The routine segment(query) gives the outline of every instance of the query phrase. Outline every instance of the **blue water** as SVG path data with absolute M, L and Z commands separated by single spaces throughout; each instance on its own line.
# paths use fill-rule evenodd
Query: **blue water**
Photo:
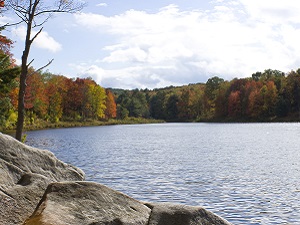
M 81 168 L 85 171 L 87 180 L 98 182 L 109 186 L 139 200 L 158 202 L 171 202 L 202 206 L 221 216 L 234 224 L 300 224 L 300 123 L 278 123 L 224 124 L 190 123 L 175 123 L 173 124 L 124 125 L 47 130 L 27 132 L 27 144 L 40 148 L 50 150 L 60 159 Z

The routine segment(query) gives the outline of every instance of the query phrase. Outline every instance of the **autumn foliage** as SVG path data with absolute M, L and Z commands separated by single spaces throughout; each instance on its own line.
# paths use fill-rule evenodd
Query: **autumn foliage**
M 268 69 L 263 72 L 256 72 L 251 77 L 245 78 L 235 79 L 228 81 L 218 77 L 212 77 L 204 84 L 200 83 L 177 87 L 172 86 L 151 91 L 147 89 L 139 91 L 141 96 L 147 100 L 147 104 L 142 108 L 150 111 L 148 113 L 150 118 L 161 119 L 168 121 L 300 121 L 300 69 L 296 71 L 292 71 L 286 74 L 280 71 Z M 141 97 L 137 99 L 133 93 L 137 91 L 115 90 L 118 111 L 117 114 L 121 119 L 125 115 L 132 115 L 132 102 L 138 102 Z M 140 109 L 138 107 L 133 110 Z
M 57 122 L 62 119 L 67 120 L 78 120 L 83 121 L 92 119 L 93 120 L 97 120 L 105 118 L 104 112 L 106 108 L 106 97 L 105 89 L 100 86 L 90 78 L 80 78 L 72 79 L 47 73 L 42 74 L 38 73 L 34 73 L 28 77 L 25 95 L 25 107 L 27 111 L 27 114 L 32 115 L 35 117 L 44 119 L 53 122 Z M 29 121 L 33 121 L 32 117 Z M 109 120 L 111 117 L 107 117 Z

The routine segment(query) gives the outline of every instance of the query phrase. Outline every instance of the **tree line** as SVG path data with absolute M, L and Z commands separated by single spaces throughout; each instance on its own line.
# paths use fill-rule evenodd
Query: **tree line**
M 52 123 L 56 123 L 60 121 L 77 121 L 100 120 L 107 120 L 112 118 L 116 118 L 116 104 L 113 95 L 110 90 L 103 88 L 90 78 L 81 78 L 71 79 L 61 75 L 55 75 L 48 72 L 42 73 L 36 72 L 31 68 L 31 72 L 26 81 L 26 86 L 24 102 L 25 110 L 25 124 L 33 125 L 37 119 L 47 121 Z M 17 118 L 18 94 L 18 85 L 11 85 L 10 91 L 6 93 L 4 98 L 1 98 L 1 101 L 5 100 L 6 104 L 1 109 L 1 118 L 0 125 L 4 128 L 10 128 L 15 126 Z M 18 83 L 18 78 L 12 81 L 14 83 Z
M 123 118 L 130 116 L 160 119 L 170 121 L 186 122 L 191 121 L 220 121 L 224 122 L 249 121 L 300 121 L 300 69 L 293 71 L 293 70 L 286 74 L 278 70 L 268 69 L 262 72 L 255 72 L 251 77 L 238 79 L 238 78 L 228 81 L 216 76 L 211 78 L 204 84 L 199 83 L 178 87 L 172 87 L 150 90 L 113 90 L 116 97 L 117 109 L 117 118 Z

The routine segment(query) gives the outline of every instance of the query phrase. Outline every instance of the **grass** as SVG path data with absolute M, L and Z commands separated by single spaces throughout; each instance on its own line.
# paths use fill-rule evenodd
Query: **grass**
M 67 128 L 74 127 L 81 127 L 96 126 L 115 125 L 136 124 L 141 124 L 158 123 L 162 123 L 165 121 L 161 120 L 138 118 L 129 117 L 127 118 L 122 120 L 112 119 L 100 121 L 98 120 L 74 121 L 61 121 L 54 123 L 47 121 L 38 119 L 32 124 L 24 124 L 24 131 L 40 130 L 45 129 Z M 11 128 L 7 129 L 4 129 L 0 127 L 0 131 L 4 133 L 12 134 L 15 133 L 15 129 Z

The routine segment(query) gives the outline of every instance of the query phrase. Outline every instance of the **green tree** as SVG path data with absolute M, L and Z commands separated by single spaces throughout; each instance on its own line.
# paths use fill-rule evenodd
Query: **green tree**
M 168 99 L 166 105 L 166 119 L 169 121 L 178 121 L 178 112 L 179 114 L 178 106 L 179 98 L 176 94 L 172 94 Z
M 15 78 L 19 75 L 20 71 L 20 68 L 18 67 L 11 67 L 12 63 L 10 59 L 9 55 L 7 55 L 0 50 L 0 95 L 4 95 L 7 94 L 16 83 L 15 82 Z
M 165 100 L 166 98 L 166 93 L 163 91 L 159 91 L 151 97 L 149 102 L 150 108 L 150 114 L 152 118 L 157 119 L 166 119 L 166 110 L 168 111 L 168 109 L 166 109 Z
M 122 106 L 123 105 L 118 105 L 117 108 L 117 119 L 125 119 L 129 116 L 129 112 L 126 107 Z
M 15 67 L 13 64 L 12 56 L 10 52 L 12 41 L 8 39 L 4 36 L 0 35 L 0 107 L 0 127 L 6 129 L 13 126 L 16 122 L 16 114 L 10 96 L 11 92 L 16 88 L 17 83 L 15 78 L 19 75 L 20 71 L 20 67 Z
M 225 80 L 216 76 L 215 77 L 209 78 L 207 82 L 206 83 L 204 93 L 205 95 L 203 101 L 204 99 L 204 104 L 205 117 L 211 118 L 214 117 L 215 113 L 215 101 L 218 94 L 218 91 L 220 86 L 224 81 Z
M 220 86 L 224 81 L 225 80 L 216 76 L 213 77 L 208 79 L 208 81 L 206 83 L 205 90 L 205 94 L 208 98 L 210 100 L 214 100 L 216 98 L 217 94 L 217 92 Z
M 292 71 L 288 74 L 288 75 L 286 79 L 286 84 L 285 89 L 286 95 L 290 103 L 292 113 L 297 113 L 300 119 L 300 70 L 296 71 L 298 72 Z
M 129 91 L 122 91 L 119 95 L 116 101 L 117 105 L 117 118 L 120 119 L 124 119 L 128 117 L 129 115 L 129 110 L 128 110 L 131 100 L 129 95 Z
M 141 117 L 148 118 L 150 113 L 149 112 L 148 104 L 146 99 L 146 95 L 138 90 L 134 90 L 131 96 L 131 100 L 129 106 L 129 116 L 136 117 Z

